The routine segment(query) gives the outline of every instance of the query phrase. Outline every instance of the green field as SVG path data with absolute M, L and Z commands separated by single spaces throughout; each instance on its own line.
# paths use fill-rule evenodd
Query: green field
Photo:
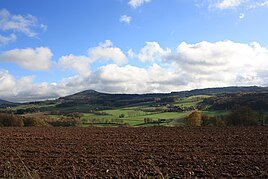
M 209 98 L 211 96 L 203 95 L 199 95 L 195 96 L 192 96 L 183 98 L 176 101 L 175 104 L 176 106 L 187 107 L 195 106 L 200 102 L 202 102 L 205 98 Z
M 171 125 L 182 124 L 184 118 L 192 111 L 184 112 L 164 112 L 160 113 L 152 112 L 146 112 L 140 111 L 136 108 L 121 108 L 123 109 L 107 110 L 106 110 L 101 111 L 107 113 L 107 115 L 97 115 L 90 113 L 84 113 L 83 119 L 95 119 L 95 121 L 99 121 L 100 123 L 104 123 L 111 120 L 115 121 L 120 120 L 124 122 L 122 123 L 128 124 L 132 126 L 148 126 L 155 125 L 154 123 L 152 124 L 145 124 L 144 122 L 144 118 L 149 118 L 153 120 L 153 121 L 157 121 L 160 119 L 164 119 L 168 121 L 170 121 L 169 122 L 161 124 L 162 125 L 167 125 L 167 126 Z M 226 115 L 230 112 L 226 111 L 202 111 L 202 114 L 209 116 L 221 116 Z M 124 117 L 120 118 L 118 117 L 122 114 L 124 114 Z M 107 124 L 103 124 L 101 125 L 105 125 Z
M 169 120 L 173 120 L 182 118 L 186 117 L 189 113 L 190 112 L 163 112 L 159 113 L 155 112 L 144 112 L 140 110 L 133 108 L 124 108 L 120 109 L 110 110 L 106 110 L 100 111 L 108 114 L 106 115 L 98 115 L 91 113 L 84 113 L 83 119 L 94 119 L 98 121 L 113 120 L 120 120 L 132 126 L 135 126 L 144 124 L 144 118 L 149 118 L 153 120 L 153 121 L 157 121 L 161 119 Z M 121 116 L 123 113 L 124 117 L 119 118 L 120 114 Z
M 124 124 L 132 126 L 141 126 L 164 125 L 168 126 L 171 125 L 177 125 L 178 123 L 182 123 L 181 119 L 184 119 L 191 111 L 183 112 L 165 112 L 172 103 L 168 105 L 164 104 L 153 104 L 145 102 L 143 104 L 125 107 L 110 109 L 112 110 L 93 110 L 98 107 L 90 104 L 82 104 L 70 106 L 61 107 L 56 105 L 60 103 L 48 104 L 49 103 L 34 104 L 24 104 L 13 108 L 14 110 L 35 108 L 41 112 L 47 113 L 54 112 L 49 115 L 54 119 L 59 120 L 66 115 L 74 112 L 78 112 L 83 114 L 82 118 L 82 126 L 88 126 L 92 125 L 97 126 L 116 126 Z M 188 107 L 189 106 L 195 106 L 199 102 L 207 96 L 191 96 L 193 97 L 188 97 L 177 100 L 173 105 L 177 105 Z M 144 123 L 144 118 L 150 119 L 151 123 Z M 161 120 L 161 124 L 157 122 Z
M 50 115 L 53 119 L 58 120 L 62 118 L 66 115 L 76 112 L 82 113 L 81 124 L 83 126 L 96 126 L 100 127 L 107 126 L 111 127 L 123 125 L 136 126 L 152 126 L 156 125 L 171 126 L 183 126 L 185 117 L 189 115 L 192 109 L 196 107 L 198 103 L 202 102 L 206 98 L 211 97 L 204 95 L 199 95 L 182 98 L 177 98 L 176 102 L 163 103 L 147 104 L 147 102 L 137 105 L 125 107 L 118 107 L 120 108 L 113 107 L 113 109 L 107 110 L 98 110 L 97 106 L 89 104 L 82 104 L 70 106 L 62 107 L 57 106 L 58 103 L 52 104 L 45 104 L 37 105 L 33 104 L 23 105 L 13 108 L 15 109 L 38 108 L 41 112 L 48 113 L 53 111 L 57 113 L 50 113 Z M 228 114 L 228 111 L 202 111 L 203 115 L 212 116 L 220 116 Z M 171 112 L 167 110 L 173 106 L 179 106 L 183 108 L 185 112 Z M 145 123 L 145 118 L 150 120 L 150 122 Z M 60 112 L 59 114 L 56 112 Z
M 38 108 L 42 111 L 60 111 L 66 114 L 74 112 L 79 112 L 83 114 L 82 118 L 82 126 L 92 126 L 92 125 L 100 127 L 107 126 L 111 127 L 120 125 L 141 126 L 149 126 L 160 125 L 169 126 L 180 125 L 184 125 L 184 118 L 192 111 L 189 109 L 184 112 L 166 112 L 166 109 L 168 109 L 168 105 L 148 105 L 147 103 L 143 103 L 143 104 L 139 106 L 125 107 L 117 108 L 109 110 L 104 110 L 90 111 L 94 106 L 88 104 L 76 105 L 68 107 L 56 107 L 56 104 L 44 104 L 39 106 L 34 104 L 22 105 L 18 107 L 15 107 L 15 109 Z M 173 105 L 182 107 L 186 108 L 190 107 L 194 107 L 200 102 L 204 99 L 210 97 L 203 95 L 197 95 L 199 96 L 194 96 L 177 99 Z M 229 112 L 223 111 L 203 111 L 202 114 L 210 116 L 218 116 L 227 114 Z M 64 116 L 62 115 L 49 115 L 55 119 L 59 119 Z M 144 121 L 145 118 L 149 119 L 153 122 L 145 123 Z M 161 121 L 160 123 L 157 121 Z

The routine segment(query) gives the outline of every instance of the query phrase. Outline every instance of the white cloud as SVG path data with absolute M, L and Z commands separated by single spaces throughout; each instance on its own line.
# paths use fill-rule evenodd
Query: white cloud
M 70 87 L 65 83 L 64 84 L 64 80 L 60 83 L 59 84 L 55 83 L 49 83 L 45 82 L 37 83 L 34 82 L 34 77 L 32 76 L 25 76 L 19 79 L 15 79 L 8 71 L 4 70 L 0 70 L 0 99 L 3 99 L 14 102 L 22 102 L 37 101 L 49 99 L 53 99 L 57 98 L 61 96 L 65 96 L 73 93 L 78 91 L 75 90 L 81 90 L 80 86 Z M 73 78 L 72 81 L 78 82 L 78 80 Z
M 163 92 L 168 92 L 176 90 L 178 86 L 183 83 L 178 80 L 179 78 L 183 79 L 181 73 L 177 73 L 164 68 L 156 64 L 154 64 L 147 68 L 142 68 L 129 65 L 122 67 L 115 64 L 111 64 L 102 67 L 93 74 L 92 74 L 90 82 L 93 88 L 94 89 L 105 92 L 120 93 L 140 93 Z
M 107 40 L 103 43 L 100 43 L 99 46 L 92 48 L 91 48 L 88 50 L 89 56 L 92 60 L 96 61 L 97 60 L 111 60 L 117 64 L 121 64 L 120 65 L 127 63 L 127 58 L 123 52 L 122 52 L 120 48 L 114 46 L 112 42 L 113 41 Z
M 0 55 L 0 62 L 3 61 L 13 62 L 16 63 L 22 67 L 27 69 L 34 70 L 47 70 L 50 68 L 52 60 L 51 57 L 52 59 L 53 54 L 49 48 L 45 47 L 38 47 L 40 48 L 31 49 L 33 48 L 20 49 L 16 49 L 3 52 Z
M 48 26 L 44 24 L 40 24 L 40 28 L 44 31 L 46 31 L 48 27 L 46 27 Z
M 16 84 L 13 77 L 7 72 L 9 71 L 4 70 L 0 70 L 0 95 L 6 94 L 4 95 L 9 95 L 12 90 Z
M 5 45 L 11 42 L 17 41 L 16 40 L 17 38 L 15 34 L 12 34 L 8 36 L 4 36 L 0 35 L 0 46 L 3 45 Z
M 122 15 L 119 20 L 121 22 L 128 24 L 130 24 L 132 17 L 126 15 Z
M 259 75 L 268 68 L 268 49 L 260 46 L 258 43 L 247 44 L 237 43 L 230 41 L 221 41 L 213 43 L 204 41 L 196 44 L 181 43 L 177 49 L 177 55 L 166 59 L 170 62 L 176 65 L 178 70 L 185 72 L 189 78 L 189 87 L 194 88 L 218 86 L 241 85 L 267 85 L 267 82 Z
M 92 89 L 103 92 L 122 93 L 138 93 L 161 92 L 167 92 L 176 90 L 180 82 L 178 82 L 181 74 L 170 71 L 156 64 L 154 64 L 148 68 L 142 68 L 129 65 L 121 67 L 115 64 L 108 64 L 110 65 L 103 66 L 88 76 L 79 75 L 67 78 L 58 83 L 34 83 L 32 75 L 16 79 L 6 72 L 8 71 L 0 72 L 0 80 L 1 84 L 0 91 L 0 98 L 5 100 L 21 102 L 50 99 L 72 94 L 83 90 Z
M 170 54 L 171 52 L 171 50 L 167 48 L 168 49 L 164 49 L 156 42 L 146 42 L 146 46 L 142 48 L 139 54 L 138 53 L 138 57 L 142 62 L 149 61 L 161 60 L 161 58 Z
M 131 58 L 132 59 L 136 57 L 136 54 L 134 53 L 132 49 L 129 49 L 127 53 L 128 54 L 128 58 Z
M 79 73 L 82 76 L 88 76 L 90 74 L 90 70 L 89 65 L 90 64 L 92 60 L 89 57 L 85 56 L 75 56 L 71 54 L 71 55 L 66 56 L 62 56 L 59 60 L 59 65 L 63 66 L 65 68 L 72 69 Z
M 104 41 L 106 42 L 101 43 L 96 47 L 90 48 L 88 51 L 88 56 L 76 56 L 71 54 L 66 56 L 62 56 L 59 60 L 58 64 L 62 67 L 76 71 L 80 76 L 89 76 L 91 72 L 90 69 L 90 64 L 99 60 L 103 60 L 107 61 L 110 60 L 114 63 L 121 65 L 126 63 L 127 62 L 127 58 L 120 48 L 114 47 L 112 41 L 108 40 Z
M 194 44 L 189 44 L 185 42 L 179 44 L 175 52 L 171 53 L 171 50 L 163 50 L 169 54 L 164 56 L 158 65 L 158 57 L 153 55 L 145 58 L 154 62 L 150 67 L 139 67 L 132 65 L 121 66 L 117 64 L 111 64 L 105 65 L 94 71 L 90 71 L 90 64 L 95 60 L 90 57 L 69 55 L 61 57 L 59 64 L 67 68 L 71 68 L 77 71 L 77 75 L 66 78 L 57 83 L 35 83 L 33 76 L 26 76 L 19 79 L 16 79 L 5 70 L 0 70 L 0 98 L 13 101 L 29 101 L 60 97 L 84 90 L 91 89 L 103 92 L 116 93 L 141 93 L 164 92 L 187 90 L 197 88 L 228 86 L 239 85 L 257 85 L 268 86 L 268 49 L 255 42 L 250 44 L 238 43 L 231 41 L 210 42 L 204 41 Z M 111 41 L 107 41 L 97 46 L 103 48 L 111 48 L 113 45 Z M 154 46 L 161 52 L 159 44 L 155 42 Z M 132 50 L 129 50 L 129 57 L 133 55 L 137 57 Z
M 222 10 L 233 9 L 239 8 L 243 8 L 245 10 L 258 8 L 263 7 L 268 7 L 268 1 L 266 0 L 207 0 L 208 4 L 209 4 L 209 8 L 214 8 Z
M 240 13 L 239 18 L 240 19 L 244 19 L 245 18 L 245 14 L 244 13 Z
M 135 8 L 142 6 L 144 3 L 147 3 L 151 1 L 152 0 L 129 0 L 128 4 L 132 7 Z
M 11 14 L 8 10 L 4 9 L 1 9 L 0 12 L 0 30 L 5 31 L 9 31 L 20 32 L 25 34 L 30 37 L 36 37 L 37 35 L 37 34 L 36 30 L 41 29 L 46 30 L 47 26 L 43 24 L 39 24 L 37 18 L 29 14 L 27 15 L 15 15 Z
M 90 69 L 90 64 L 94 62 L 96 62 L 100 60 L 104 60 L 106 61 L 110 60 L 114 63 L 121 65 L 125 64 L 127 62 L 127 58 L 120 48 L 114 46 L 112 42 L 113 41 L 107 40 L 105 42 L 101 43 L 96 47 L 90 48 L 88 51 L 88 56 L 76 56 L 71 54 L 67 56 L 62 56 L 59 60 L 58 64 L 62 67 L 76 71 L 80 76 L 85 76 L 83 77 L 89 76 L 91 72 Z
M 220 9 L 229 9 L 234 8 L 242 4 L 244 0 L 223 0 L 219 2 L 218 2 L 215 6 Z
M 257 5 L 259 7 L 268 7 L 268 0 L 264 0 L 266 1 L 258 2 Z

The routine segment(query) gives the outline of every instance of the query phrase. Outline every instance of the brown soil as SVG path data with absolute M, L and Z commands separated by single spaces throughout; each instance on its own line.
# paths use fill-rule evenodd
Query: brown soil
M 55 128 L 0 128 L 0 178 L 10 178 L 38 176 L 42 178 L 109 178 L 113 177 L 118 178 L 194 178 L 198 177 L 205 178 L 268 178 L 268 127 L 243 127 L 221 128 L 171 128 L 163 127 L 141 128 Z

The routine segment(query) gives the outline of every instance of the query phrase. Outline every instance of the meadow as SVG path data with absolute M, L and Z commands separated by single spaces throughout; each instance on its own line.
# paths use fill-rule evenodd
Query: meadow
M 105 115 L 98 115 L 91 113 L 83 113 L 83 115 L 82 119 L 87 119 L 90 121 L 94 120 L 101 123 L 105 123 L 105 121 L 115 121 L 117 120 L 130 125 L 132 126 L 136 126 L 147 125 L 143 123 L 145 118 L 149 118 L 156 122 L 157 122 L 162 119 L 163 120 L 169 121 L 169 122 L 176 119 L 181 119 L 183 123 L 184 116 L 185 117 L 190 113 L 188 112 L 145 112 L 138 109 L 132 108 L 122 108 L 120 109 L 110 110 L 106 110 L 100 111 L 107 114 Z M 161 125 L 168 125 L 168 122 L 164 123 L 158 124 Z M 121 115 L 122 117 L 119 116 Z

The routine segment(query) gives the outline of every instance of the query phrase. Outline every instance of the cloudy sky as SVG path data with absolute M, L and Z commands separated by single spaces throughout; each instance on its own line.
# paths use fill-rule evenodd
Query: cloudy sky
M 236 85 L 242 86 L 249 85 L 268 86 L 268 0 L 89 0 L 49 0 L 0 0 L 0 98 L 6 100 L 20 102 L 50 99 L 71 94 L 88 89 L 93 89 L 101 92 L 118 93 L 146 93 L 180 91 L 198 88 L 231 86 Z

